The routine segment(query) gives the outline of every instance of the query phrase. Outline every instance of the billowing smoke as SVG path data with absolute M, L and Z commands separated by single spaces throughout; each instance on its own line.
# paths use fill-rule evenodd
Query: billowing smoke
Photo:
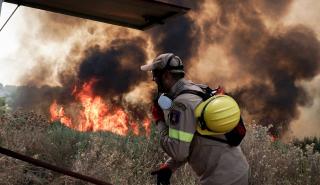
M 319 53 L 320 49 L 320 45 L 314 32 L 310 29 L 301 25 L 287 28 L 282 26 L 276 30 L 268 28 L 267 22 L 274 18 L 274 11 L 279 15 L 284 15 L 288 9 L 291 1 L 281 1 L 277 2 L 263 1 L 240 1 L 236 3 L 233 1 L 217 1 L 219 12 L 216 24 L 207 24 L 214 29 L 218 29 L 217 33 L 220 38 L 212 40 L 212 42 L 221 44 L 227 54 L 233 61 L 230 72 L 239 75 L 244 74 L 250 77 L 250 83 L 245 83 L 232 91 L 244 109 L 248 111 L 251 116 L 260 123 L 265 125 L 272 124 L 275 126 L 274 131 L 281 127 L 286 130 L 290 122 L 294 119 L 299 117 L 298 106 L 310 105 L 312 99 L 303 88 L 298 85 L 298 82 L 305 80 L 311 80 L 319 73 L 320 57 Z M 212 34 L 211 38 L 218 38 Z
M 199 28 L 194 20 L 190 16 L 186 15 L 168 21 L 167 24 L 153 28 L 148 32 L 151 36 L 153 45 L 154 45 L 157 54 L 169 52 L 174 53 L 180 57 L 186 64 L 196 55 L 197 55 L 200 42 L 200 32 Z M 194 12 L 199 11 L 199 7 L 203 2 L 203 0 L 195 1 L 185 3 L 177 3 L 180 5 L 187 5 L 192 8 Z
M 92 22 L 77 18 L 65 16 L 58 14 L 48 13 L 41 11 L 31 12 L 27 11 L 27 13 L 39 18 L 40 28 L 36 34 L 38 39 L 45 42 L 49 48 L 50 46 L 46 43 L 65 43 L 60 47 L 65 49 L 51 51 L 53 58 L 42 57 L 40 52 L 36 51 L 37 44 L 32 45 L 31 39 L 23 39 L 23 42 L 29 43 L 30 48 L 34 48 L 34 53 L 37 64 L 23 75 L 20 81 L 23 86 L 19 87 L 12 96 L 14 101 L 10 104 L 14 109 L 21 108 L 35 111 L 42 114 L 49 114 L 48 108 L 54 100 L 60 105 L 64 105 L 67 107 L 66 112 L 70 111 L 76 98 L 73 92 L 76 88 L 79 91 L 85 83 L 94 80 L 93 87 L 93 95 L 102 97 L 115 106 L 124 106 L 128 107 L 132 117 L 137 118 L 142 118 L 146 117 L 146 112 L 140 110 L 144 105 L 139 106 L 133 105 L 129 101 L 123 102 L 125 94 L 131 91 L 143 81 L 147 79 L 147 74 L 140 72 L 139 66 L 145 63 L 147 59 L 146 46 L 146 40 L 142 37 L 135 37 L 136 32 L 124 28 L 118 27 L 114 27 L 105 24 Z M 52 81 L 59 85 L 52 86 Z M 39 42 L 34 39 L 33 43 Z M 65 45 L 71 45 L 66 48 Z M 47 82 L 51 85 L 47 86 Z
M 82 19 L 75 17 L 70 16 L 66 16 L 62 14 L 55 13 L 51 13 L 46 15 L 39 13 L 37 17 L 37 18 L 41 24 L 41 26 L 46 29 L 38 33 L 38 37 L 40 37 L 48 41 L 52 40 L 53 41 L 64 42 L 64 39 L 75 33 L 75 29 L 78 29 L 82 27 L 87 21 L 86 19 Z
M 51 102 L 59 96 L 57 95 L 63 94 L 61 90 L 63 89 L 57 87 L 43 86 L 39 87 L 33 86 L 23 86 L 15 87 L 13 86 L 14 90 L 11 94 L 11 99 L 14 101 L 9 101 L 9 106 L 15 110 L 20 109 L 26 110 L 30 111 L 31 110 L 35 111 L 40 114 L 44 115 L 48 115 L 48 106 L 49 108 Z
M 128 92 L 141 81 L 146 80 L 147 74 L 141 72 L 137 66 L 143 65 L 147 59 L 145 51 L 142 47 L 146 45 L 145 40 L 137 38 L 130 40 L 114 40 L 107 49 L 103 50 L 99 48 L 92 48 L 88 50 L 87 55 L 88 57 L 81 63 L 79 67 L 78 78 L 81 83 L 87 82 L 93 78 L 97 81 L 93 87 L 94 91 L 97 95 L 104 96 L 106 95 L 111 96 L 118 96 Z
M 298 106 L 304 106 L 312 103 L 312 98 L 308 95 L 304 89 L 297 84 L 300 80 L 309 80 L 316 76 L 319 72 L 320 58 L 319 52 L 320 50 L 320 45 L 316 38 L 315 34 L 309 29 L 302 27 L 294 27 L 282 34 L 269 37 L 262 49 L 250 57 L 242 66 L 254 77 L 261 80 L 260 82 L 244 86 L 236 92 L 237 95 L 242 104 L 244 104 L 250 113 L 258 113 L 256 116 L 265 124 L 275 124 L 283 122 L 282 126 L 286 129 L 288 124 L 294 119 L 299 117 Z
M 78 88 L 92 79 L 96 81 L 93 85 L 93 92 L 97 95 L 103 97 L 112 102 L 113 105 L 123 106 L 122 102 L 125 94 L 130 92 L 140 83 L 147 79 L 147 74 L 141 72 L 137 66 L 143 65 L 147 59 L 145 51 L 142 47 L 146 45 L 145 39 L 137 38 L 122 40 L 115 40 L 111 42 L 108 48 L 104 49 L 97 47 L 88 49 L 86 53 L 87 58 L 85 58 L 79 66 L 79 70 L 77 74 Z M 144 103 L 142 102 L 138 105 L 133 105 L 130 103 L 126 105 L 130 112 L 132 117 L 140 120 L 146 117 L 148 109 Z M 114 102 L 114 97 L 118 98 Z

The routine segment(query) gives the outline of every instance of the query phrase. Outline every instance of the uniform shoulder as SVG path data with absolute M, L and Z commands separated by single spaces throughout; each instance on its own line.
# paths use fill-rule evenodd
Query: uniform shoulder
M 173 102 L 178 105 L 178 106 L 182 104 L 186 106 L 190 106 L 192 108 L 196 107 L 202 100 L 203 99 L 199 96 L 191 93 L 183 93 L 176 97 Z M 193 85 L 189 85 L 183 90 L 189 90 L 202 91 L 202 89 L 201 88 L 197 86 L 192 84 Z

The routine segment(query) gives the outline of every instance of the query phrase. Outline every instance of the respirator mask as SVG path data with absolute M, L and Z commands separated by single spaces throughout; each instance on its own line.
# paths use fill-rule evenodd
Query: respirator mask
M 158 99 L 158 104 L 161 108 L 163 110 L 168 110 L 172 107 L 173 103 L 172 99 L 165 95 L 167 94 L 163 93 L 162 93 Z

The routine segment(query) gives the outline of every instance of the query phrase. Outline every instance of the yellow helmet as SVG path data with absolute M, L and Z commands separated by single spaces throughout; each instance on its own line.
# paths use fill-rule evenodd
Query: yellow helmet
M 235 100 L 231 97 L 227 95 L 216 95 L 203 102 L 198 105 L 195 110 L 195 116 L 198 120 L 197 129 L 198 132 L 203 135 L 217 135 L 224 134 L 232 130 L 238 123 L 240 119 L 240 110 L 238 105 Z

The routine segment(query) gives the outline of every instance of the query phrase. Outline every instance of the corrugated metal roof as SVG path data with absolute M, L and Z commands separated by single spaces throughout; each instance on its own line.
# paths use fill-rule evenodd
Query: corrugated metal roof
M 35 8 L 84 18 L 117 25 L 138 29 L 143 30 L 156 24 L 162 24 L 168 18 L 177 15 L 183 14 L 189 10 L 188 8 L 167 3 L 151 0 L 5 0 L 5 2 L 13 3 Z

